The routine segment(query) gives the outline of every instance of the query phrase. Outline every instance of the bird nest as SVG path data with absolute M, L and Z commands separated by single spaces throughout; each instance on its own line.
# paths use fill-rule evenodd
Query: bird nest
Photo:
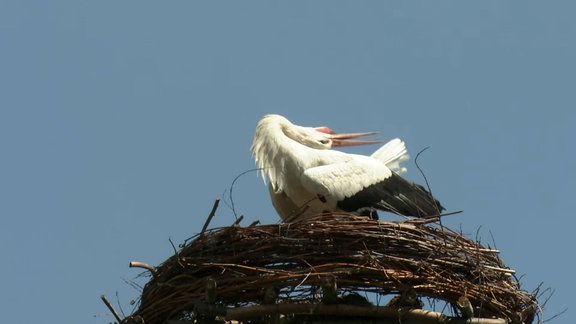
M 183 244 L 178 252 L 152 271 L 152 277 L 142 291 L 139 308 L 122 323 L 164 323 L 168 320 L 197 322 L 205 319 L 249 323 L 259 322 L 294 323 L 346 318 L 369 318 L 374 323 L 385 323 L 383 319 L 424 323 L 468 323 L 471 319 L 478 323 L 531 323 L 539 309 L 535 295 L 522 291 L 514 274 L 499 258 L 498 251 L 487 247 L 441 225 L 437 218 L 418 219 L 390 222 L 372 220 L 347 214 L 335 214 L 301 222 L 243 227 L 236 225 L 204 231 Z

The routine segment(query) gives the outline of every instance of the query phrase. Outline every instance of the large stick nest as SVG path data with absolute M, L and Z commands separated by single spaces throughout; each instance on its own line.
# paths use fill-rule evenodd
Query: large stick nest
M 487 248 L 459 233 L 449 230 L 432 219 L 417 219 L 395 222 L 386 222 L 348 215 L 332 215 L 304 222 L 243 227 L 235 225 L 206 231 L 189 240 L 180 251 L 155 269 L 152 277 L 143 290 L 139 308 L 124 322 L 162 323 L 169 319 L 198 319 L 206 314 L 219 315 L 225 319 L 242 320 L 238 309 L 259 309 L 265 313 L 265 305 L 274 305 L 276 310 L 290 306 L 298 313 L 294 305 L 321 305 L 330 312 L 347 305 L 366 307 L 364 313 L 394 311 L 398 317 L 398 309 L 418 309 L 424 306 L 441 308 L 440 312 L 449 312 L 454 318 L 498 318 L 506 322 L 531 323 L 538 308 L 535 296 L 521 290 L 512 270 L 507 267 L 498 256 L 497 250 Z M 388 304 L 376 306 L 372 305 L 375 300 Z

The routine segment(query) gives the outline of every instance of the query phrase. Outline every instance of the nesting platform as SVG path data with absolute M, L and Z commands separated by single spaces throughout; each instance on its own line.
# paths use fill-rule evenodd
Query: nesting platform
M 487 247 L 441 225 L 436 218 L 383 222 L 346 214 L 336 214 L 295 223 L 243 227 L 237 225 L 207 230 L 185 242 L 177 253 L 152 270 L 151 280 L 144 287 L 138 309 L 122 323 L 375 323 L 532 323 L 538 311 L 536 296 L 522 290 L 514 274 L 498 256 L 498 251 Z

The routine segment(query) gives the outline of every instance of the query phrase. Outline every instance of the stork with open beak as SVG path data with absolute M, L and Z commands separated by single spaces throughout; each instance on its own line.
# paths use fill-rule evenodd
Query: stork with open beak
M 374 132 L 337 134 L 327 127 L 305 127 L 292 124 L 288 119 L 279 115 L 267 115 L 258 123 L 252 147 L 252 152 L 264 179 L 270 180 L 269 189 L 274 207 L 285 222 L 290 222 L 329 212 L 350 212 L 377 218 L 376 209 L 407 216 L 424 217 L 439 215 L 444 208 L 432 195 L 421 186 L 403 178 L 398 174 L 406 171 L 399 164 L 408 158 L 404 143 L 398 139 L 390 141 L 370 156 L 345 153 L 331 149 L 335 147 L 378 143 L 378 141 L 362 140 L 357 138 L 375 134 Z

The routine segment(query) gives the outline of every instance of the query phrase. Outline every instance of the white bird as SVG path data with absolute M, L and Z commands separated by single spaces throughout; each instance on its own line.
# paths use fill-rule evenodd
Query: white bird
M 375 134 L 371 132 L 361 133 L 337 134 L 327 127 L 305 127 L 292 124 L 288 119 L 279 115 L 267 115 L 258 123 L 252 147 L 252 152 L 264 179 L 270 180 L 269 189 L 274 206 L 284 221 L 289 222 L 306 218 L 328 212 L 352 212 L 377 218 L 376 210 L 378 209 L 408 216 L 423 217 L 438 215 L 443 208 L 439 202 L 421 186 L 402 178 L 399 174 L 405 171 L 400 165 L 408 156 L 403 142 L 398 139 L 390 141 L 370 156 L 350 154 L 330 149 L 339 146 L 369 144 L 377 141 L 354 140 L 354 138 Z
M 380 161 L 397 174 L 403 174 L 408 170 L 404 167 L 401 167 L 401 163 L 409 159 L 405 144 L 404 142 L 397 138 L 388 142 L 370 156 Z M 284 191 L 276 191 L 271 183 L 268 186 L 273 205 L 283 220 L 288 222 L 301 216 L 306 206 L 303 208 L 298 206 L 288 197 Z M 367 216 L 377 216 L 374 209 L 367 209 L 363 211 L 369 215 Z

